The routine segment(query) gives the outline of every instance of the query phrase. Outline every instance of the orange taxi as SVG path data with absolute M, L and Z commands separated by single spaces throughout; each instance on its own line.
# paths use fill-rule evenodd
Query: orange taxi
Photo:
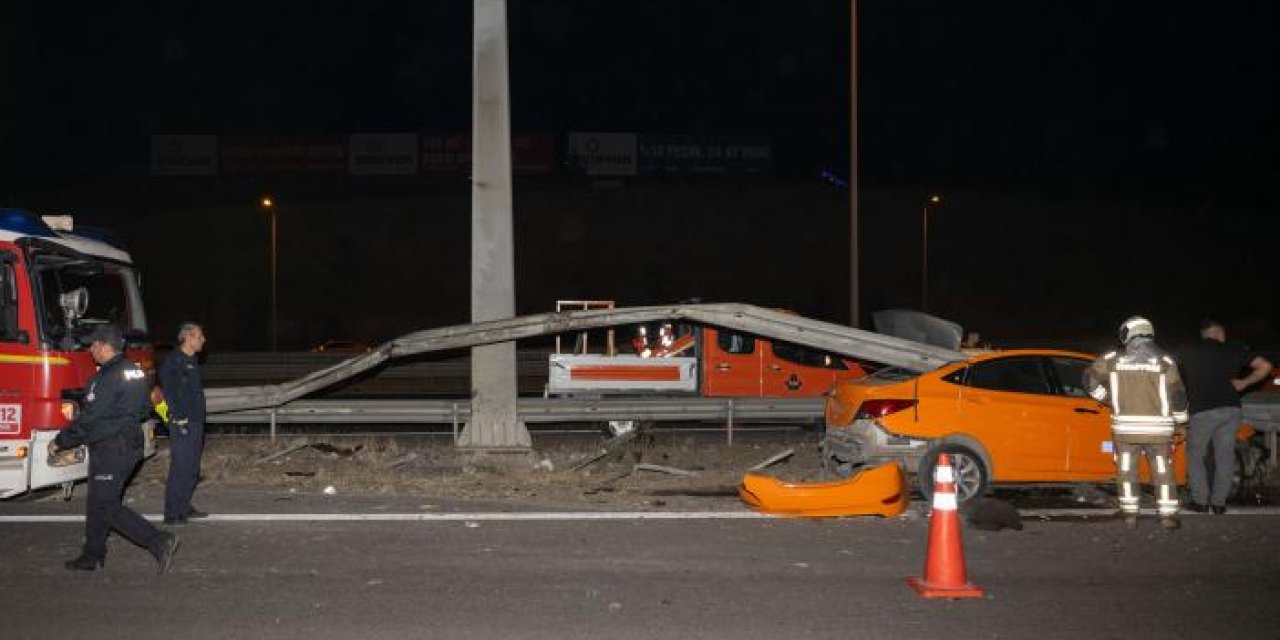
M 1081 379 L 1094 357 L 1080 352 L 1035 349 L 988 352 L 919 375 L 890 367 L 860 379 L 837 384 L 826 404 L 826 431 L 822 445 L 825 466 L 837 475 L 848 475 L 860 467 L 898 460 L 916 477 L 925 496 L 931 495 L 933 468 L 939 453 L 950 453 L 956 473 L 958 499 L 962 501 L 983 493 L 993 483 L 1029 484 L 1048 483 L 1103 483 L 1115 479 L 1109 409 L 1087 395 Z M 1179 483 L 1184 481 L 1183 447 L 1178 447 L 1174 470 Z

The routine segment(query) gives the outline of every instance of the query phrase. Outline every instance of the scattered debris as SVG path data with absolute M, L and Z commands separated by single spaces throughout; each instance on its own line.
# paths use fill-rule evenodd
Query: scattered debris
M 749 468 L 749 471 L 757 471 L 766 468 L 783 460 L 789 458 L 795 454 L 795 448 L 789 448 L 776 454 Z
M 308 446 L 320 452 L 335 456 L 348 457 L 360 452 L 364 447 L 363 443 L 354 447 L 339 447 L 326 443 L 313 443 Z
M 612 484 L 621 479 L 629 476 L 634 472 L 634 467 L 615 475 L 599 483 L 593 488 L 583 492 L 585 496 L 603 492 L 614 492 L 615 490 Z
M 682 476 L 697 476 L 699 472 L 681 469 L 673 467 L 646 463 L 636 463 L 633 467 L 633 471 L 651 471 Z
M 386 469 L 395 469 L 412 463 L 418 460 L 420 454 L 413 452 L 392 461 L 386 465 Z
M 544 458 L 534 466 L 535 470 L 541 470 L 550 472 L 555 470 L 555 467 L 549 458 Z
M 294 452 L 310 446 L 308 443 L 299 443 L 278 452 L 261 457 L 254 461 L 253 464 L 260 464 L 272 461 Z
M 571 471 L 577 471 L 594 464 L 609 457 L 614 455 L 621 456 L 634 443 L 637 438 L 638 432 L 633 430 L 621 434 L 608 440 L 604 443 L 603 448 L 600 452 L 582 461 L 571 467 Z
M 336 495 L 336 488 L 332 485 L 328 485 L 330 486 L 326 486 L 323 492 L 326 495 Z
M 1023 530 L 1021 516 L 1012 504 L 998 499 L 979 496 L 972 498 L 966 502 L 962 508 L 962 513 L 970 526 L 978 530 L 991 531 L 999 531 L 1003 529 Z
M 256 459 L 252 464 L 260 464 L 273 461 L 290 454 L 307 448 L 311 448 L 335 457 L 349 457 L 362 450 L 365 445 L 358 445 L 354 447 L 338 447 L 325 443 L 301 443 L 293 445 L 282 450 Z

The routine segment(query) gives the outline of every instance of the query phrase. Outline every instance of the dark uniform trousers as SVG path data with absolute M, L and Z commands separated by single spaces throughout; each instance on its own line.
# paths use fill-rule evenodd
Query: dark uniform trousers
M 191 500 L 199 477 L 199 467 L 204 441 L 203 424 L 191 419 L 186 425 L 170 424 L 170 464 L 166 486 L 164 514 L 166 518 L 183 518 L 192 512 Z
M 116 436 L 93 445 L 90 450 L 88 491 L 86 513 L 86 540 L 84 546 L 84 555 L 99 560 L 105 559 L 107 538 L 112 528 L 130 540 L 155 552 L 163 540 L 163 532 L 122 503 L 123 492 L 127 482 L 134 472 L 142 458 L 141 448 L 132 446 L 124 436 Z

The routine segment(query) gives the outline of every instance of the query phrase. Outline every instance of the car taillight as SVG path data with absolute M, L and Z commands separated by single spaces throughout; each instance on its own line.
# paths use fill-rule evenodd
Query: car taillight
M 865 400 L 860 406 L 854 419 L 871 419 L 884 417 L 912 407 L 916 404 L 916 400 L 900 399 L 878 399 L 874 400 Z

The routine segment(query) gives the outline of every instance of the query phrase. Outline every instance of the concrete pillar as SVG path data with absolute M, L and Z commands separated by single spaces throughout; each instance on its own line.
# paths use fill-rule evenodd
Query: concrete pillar
M 472 175 L 472 322 L 514 317 L 515 307 L 514 258 L 510 118 L 506 0 L 474 0 Z M 516 343 L 504 343 L 472 348 L 472 420 L 465 425 L 457 443 L 460 448 L 495 451 L 528 451 L 532 444 L 526 426 L 517 417 Z

